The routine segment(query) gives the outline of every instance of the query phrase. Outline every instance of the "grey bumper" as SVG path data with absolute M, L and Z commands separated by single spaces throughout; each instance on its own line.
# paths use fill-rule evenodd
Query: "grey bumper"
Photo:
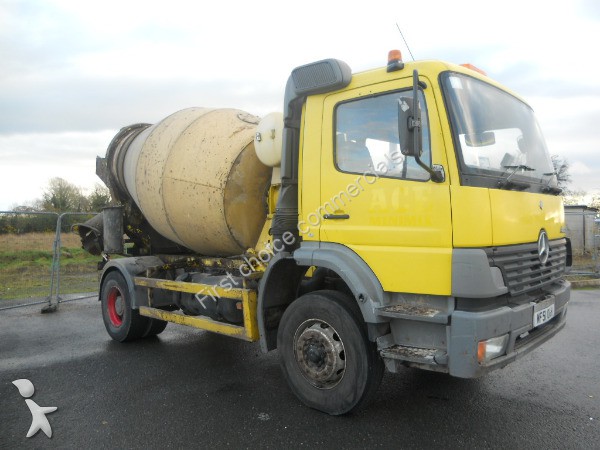
M 555 306 L 555 314 L 552 320 L 534 329 L 533 320 L 534 302 L 517 305 L 505 306 L 481 312 L 457 311 L 452 312 L 448 346 L 448 370 L 451 375 L 463 378 L 472 378 L 480 376 L 492 370 L 505 366 L 519 357 L 536 348 L 556 334 L 565 324 L 568 301 L 570 297 L 570 285 L 568 281 L 563 280 L 553 284 L 551 288 L 546 290 L 546 295 L 541 297 L 537 301 L 553 299 Z M 489 361 L 480 363 L 477 358 L 477 348 L 480 341 L 503 335 L 509 334 L 509 338 L 506 354 Z

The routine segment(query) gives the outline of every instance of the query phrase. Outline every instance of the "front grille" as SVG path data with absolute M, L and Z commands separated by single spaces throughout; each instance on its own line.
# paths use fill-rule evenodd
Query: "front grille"
M 490 265 L 500 268 L 511 296 L 515 296 L 532 291 L 560 279 L 565 270 L 567 251 L 567 243 L 565 239 L 550 241 L 550 253 L 546 264 L 542 265 L 538 256 L 538 243 L 490 248 L 486 250 Z

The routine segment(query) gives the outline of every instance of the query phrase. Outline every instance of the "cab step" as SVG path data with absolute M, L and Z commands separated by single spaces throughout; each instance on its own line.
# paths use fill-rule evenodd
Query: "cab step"
M 441 372 L 448 372 L 447 362 L 448 360 L 446 351 L 435 349 L 428 349 L 399 345 L 395 345 L 390 347 L 380 350 L 380 354 L 383 358 L 387 369 L 393 373 L 397 372 L 399 366 L 407 366 L 414 367 Z
M 444 311 L 427 306 L 404 304 L 399 304 L 378 308 L 376 309 L 376 313 L 380 316 L 398 319 L 402 319 L 415 320 L 425 322 L 448 324 L 448 314 Z

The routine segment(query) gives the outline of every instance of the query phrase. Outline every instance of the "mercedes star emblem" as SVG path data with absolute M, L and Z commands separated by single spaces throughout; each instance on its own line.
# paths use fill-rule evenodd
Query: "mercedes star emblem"
M 538 256 L 541 263 L 544 266 L 547 262 L 549 257 L 550 247 L 548 236 L 544 230 L 541 230 L 538 240 Z

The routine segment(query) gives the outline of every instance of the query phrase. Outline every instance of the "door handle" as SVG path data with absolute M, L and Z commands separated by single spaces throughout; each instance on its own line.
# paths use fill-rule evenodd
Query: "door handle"
M 337 220 L 348 219 L 350 218 L 349 214 L 326 214 L 322 217 L 325 219 L 330 220 Z

